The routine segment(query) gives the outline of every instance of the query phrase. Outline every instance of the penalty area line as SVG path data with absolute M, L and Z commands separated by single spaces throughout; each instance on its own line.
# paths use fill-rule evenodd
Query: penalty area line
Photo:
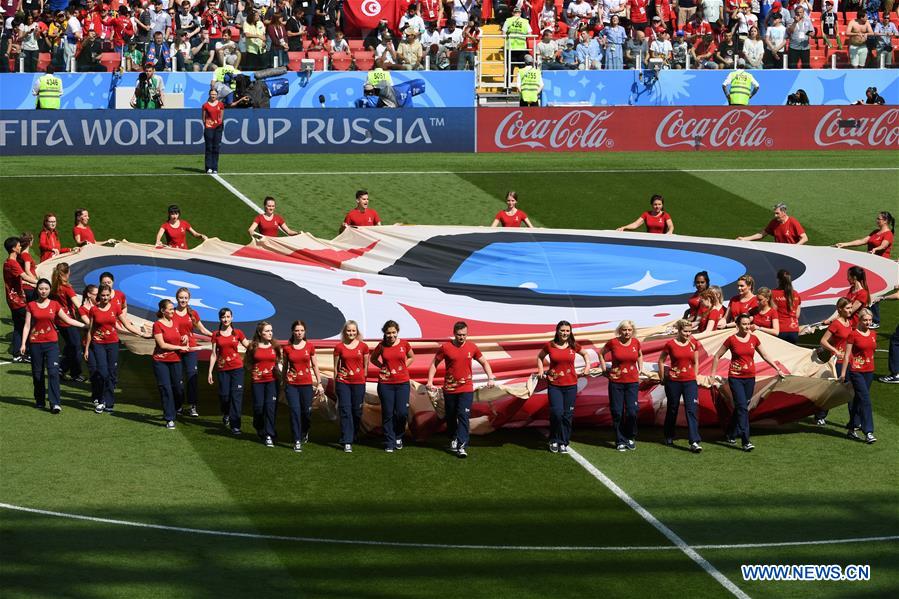
M 210 176 L 214 179 L 249 207 L 257 213 L 262 214 L 263 212 L 262 208 L 255 203 L 239 190 L 228 182 L 218 174 L 211 174 Z
M 686 555 L 704 571 L 711 576 L 729 592 L 740 599 L 750 599 L 750 597 L 672 530 L 664 524 L 637 502 L 612 480 L 574 449 L 569 447 L 569 455 L 592 476 L 600 482 L 615 495 L 664 536 L 678 549 Z

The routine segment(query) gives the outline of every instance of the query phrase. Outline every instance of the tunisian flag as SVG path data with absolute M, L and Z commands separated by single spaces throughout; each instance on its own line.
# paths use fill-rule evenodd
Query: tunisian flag
M 386 19 L 391 30 L 395 30 L 399 17 L 396 11 L 396 0 L 345 0 L 343 5 L 344 15 L 344 28 L 348 34 L 365 31 L 376 28 L 381 19 Z

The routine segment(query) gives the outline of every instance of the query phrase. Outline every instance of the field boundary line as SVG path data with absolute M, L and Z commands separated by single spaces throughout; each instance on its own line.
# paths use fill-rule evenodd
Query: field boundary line
M 191 534 L 261 540 L 272 540 L 326 544 L 374 546 L 421 549 L 459 549 L 556 552 L 617 552 L 640 551 L 675 551 L 681 549 L 674 545 L 652 546 L 543 546 L 513 545 L 452 544 L 342 539 L 263 534 L 172 526 L 68 513 L 21 506 L 0 502 L 0 509 L 53 517 L 115 525 Z M 828 540 L 757 543 L 722 545 L 693 545 L 693 549 L 737 549 L 817 545 L 899 541 L 899 535 L 890 536 L 850 538 Z
M 239 190 L 219 175 L 217 174 L 211 174 L 210 176 L 214 179 L 249 207 L 257 213 L 262 214 L 263 212 L 262 208 Z
M 740 599 L 750 599 L 750 597 L 693 548 L 689 545 L 678 535 L 637 502 L 612 480 L 574 449 L 569 448 L 569 455 L 583 468 L 671 542 L 675 546 L 733 595 Z
M 799 172 L 886 172 L 899 171 L 899 167 L 787 167 L 785 168 L 682 168 L 650 169 L 628 168 L 602 169 L 528 169 L 527 173 L 540 174 L 562 174 L 585 173 L 595 174 L 608 173 L 613 174 L 636 173 L 716 173 Z M 520 174 L 521 170 L 471 170 L 399 171 L 384 170 L 372 171 L 300 171 L 280 172 L 276 171 L 262 172 L 228 172 L 223 174 L 227 176 L 266 176 L 270 175 L 293 176 L 323 176 L 356 175 L 376 176 L 381 175 L 411 175 Z M 206 173 L 61 173 L 0 175 L 0 179 L 33 178 L 100 177 L 181 177 L 206 176 Z M 220 175 L 214 175 L 221 183 Z

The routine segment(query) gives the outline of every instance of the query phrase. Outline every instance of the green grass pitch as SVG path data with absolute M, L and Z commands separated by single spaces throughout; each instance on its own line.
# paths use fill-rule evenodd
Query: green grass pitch
M 214 389 L 201 382 L 201 418 L 180 420 L 175 432 L 162 428 L 155 384 L 146 358 L 123 353 L 116 415 L 95 416 L 84 387 L 63 383 L 63 415 L 34 410 L 28 366 L 0 365 L 0 503 L 145 524 L 261 535 L 232 537 L 138 527 L 0 509 L 0 597 L 225 597 L 246 595 L 391 599 L 401 597 L 726 597 L 732 594 L 570 457 L 548 453 L 538 430 L 505 431 L 473 439 L 470 459 L 460 462 L 444 451 L 442 437 L 387 456 L 373 438 L 347 456 L 334 447 L 336 426 L 315 417 L 311 441 L 298 456 L 283 444 L 269 451 L 248 434 L 237 440 L 222 432 Z M 534 224 L 550 227 L 612 228 L 629 222 L 644 210 L 652 193 L 663 193 L 679 233 L 730 238 L 760 230 L 776 201 L 785 201 L 806 227 L 813 244 L 830 244 L 866 235 L 878 210 L 899 211 L 899 165 L 896 152 L 822 152 L 818 153 L 536 154 L 490 155 L 222 156 L 222 177 L 255 202 L 271 194 L 292 228 L 332 238 L 357 189 L 366 188 L 385 223 L 489 225 L 506 191 L 514 188 Z M 718 430 L 704 429 L 705 451 L 700 457 L 663 447 L 660 430 L 643 428 L 637 452 L 622 454 L 609 450 L 610 430 L 574 430 L 574 448 L 745 593 L 753 597 L 895 597 L 899 591 L 899 542 L 894 540 L 739 548 L 708 546 L 786 543 L 899 535 L 899 387 L 874 383 L 873 396 L 878 444 L 867 446 L 844 439 L 845 409 L 833 410 L 828 427 L 814 427 L 809 421 L 753 431 L 757 450 L 748 456 L 718 442 Z M 199 174 L 202 157 L 78 157 L 0 158 L 0 227 L 3 237 L 26 230 L 38 232 L 43 212 L 56 211 L 66 240 L 74 208 L 88 207 L 96 235 L 151 244 L 168 204 L 177 202 L 196 229 L 232 242 L 245 242 L 253 212 L 213 178 Z M 757 563 L 871 565 L 869 582 L 744 582 L 739 565 Z M 899 302 L 883 306 L 879 348 L 884 348 L 899 319 Z M 316 542 L 299 538 L 493 547 L 433 548 Z M 11 322 L 4 306 L 0 331 L 5 356 Z M 886 372 L 886 352 L 877 353 L 878 375 Z M 282 405 L 278 428 L 286 439 L 287 417 Z M 563 547 L 549 552 L 498 546 Z

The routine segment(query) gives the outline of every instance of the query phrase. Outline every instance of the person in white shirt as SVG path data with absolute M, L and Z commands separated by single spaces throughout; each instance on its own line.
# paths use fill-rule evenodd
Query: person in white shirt
M 759 35 L 759 31 L 758 26 L 754 25 L 750 27 L 747 39 L 744 40 L 742 48 L 740 66 L 749 69 L 762 69 L 764 56 L 764 44 Z
M 715 23 L 722 16 L 723 0 L 702 0 L 701 4 L 703 8 L 703 12 L 705 19 L 710 23 Z
M 475 0 L 453 0 L 452 19 L 459 28 L 460 36 L 461 34 L 461 28 L 467 24 L 471 10 L 475 4 Z
M 612 15 L 618 15 L 619 19 L 626 17 L 626 12 L 627 4 L 626 0 L 602 0 L 603 9 L 603 16 L 602 14 L 603 23 L 609 24 Z
M 441 36 L 439 31 L 437 31 L 437 21 L 426 21 L 426 30 L 421 36 L 420 40 L 425 53 L 429 55 L 432 61 L 436 62 L 437 55 L 439 50 Z
M 589 20 L 594 14 L 593 8 L 589 3 L 584 0 L 576 0 L 568 5 L 567 13 L 569 26 L 576 29 L 577 25 L 584 20 Z
M 424 21 L 421 16 L 417 14 L 417 3 L 413 3 L 408 6 L 407 12 L 400 18 L 398 31 L 404 31 L 410 27 L 414 29 L 420 37 L 423 35 L 426 29 Z
M 73 62 L 76 52 L 78 42 L 82 39 L 83 33 L 81 23 L 75 15 L 75 9 L 74 5 L 70 5 L 67 10 L 68 15 L 67 19 L 63 45 L 65 64 L 66 69 L 74 69 Z
M 661 33 L 658 38 L 654 40 L 650 46 L 650 58 L 661 58 L 664 62 L 664 66 L 669 69 L 670 65 L 673 48 L 667 30 Z
M 377 66 L 385 70 L 394 69 L 398 62 L 398 59 L 394 45 L 393 46 L 392 35 L 388 32 L 382 33 L 382 40 L 375 50 L 375 58 Z
M 776 15 L 772 23 L 767 29 L 765 35 L 765 44 L 769 62 L 775 68 L 783 68 L 783 58 L 786 42 L 786 29 L 780 16 Z

